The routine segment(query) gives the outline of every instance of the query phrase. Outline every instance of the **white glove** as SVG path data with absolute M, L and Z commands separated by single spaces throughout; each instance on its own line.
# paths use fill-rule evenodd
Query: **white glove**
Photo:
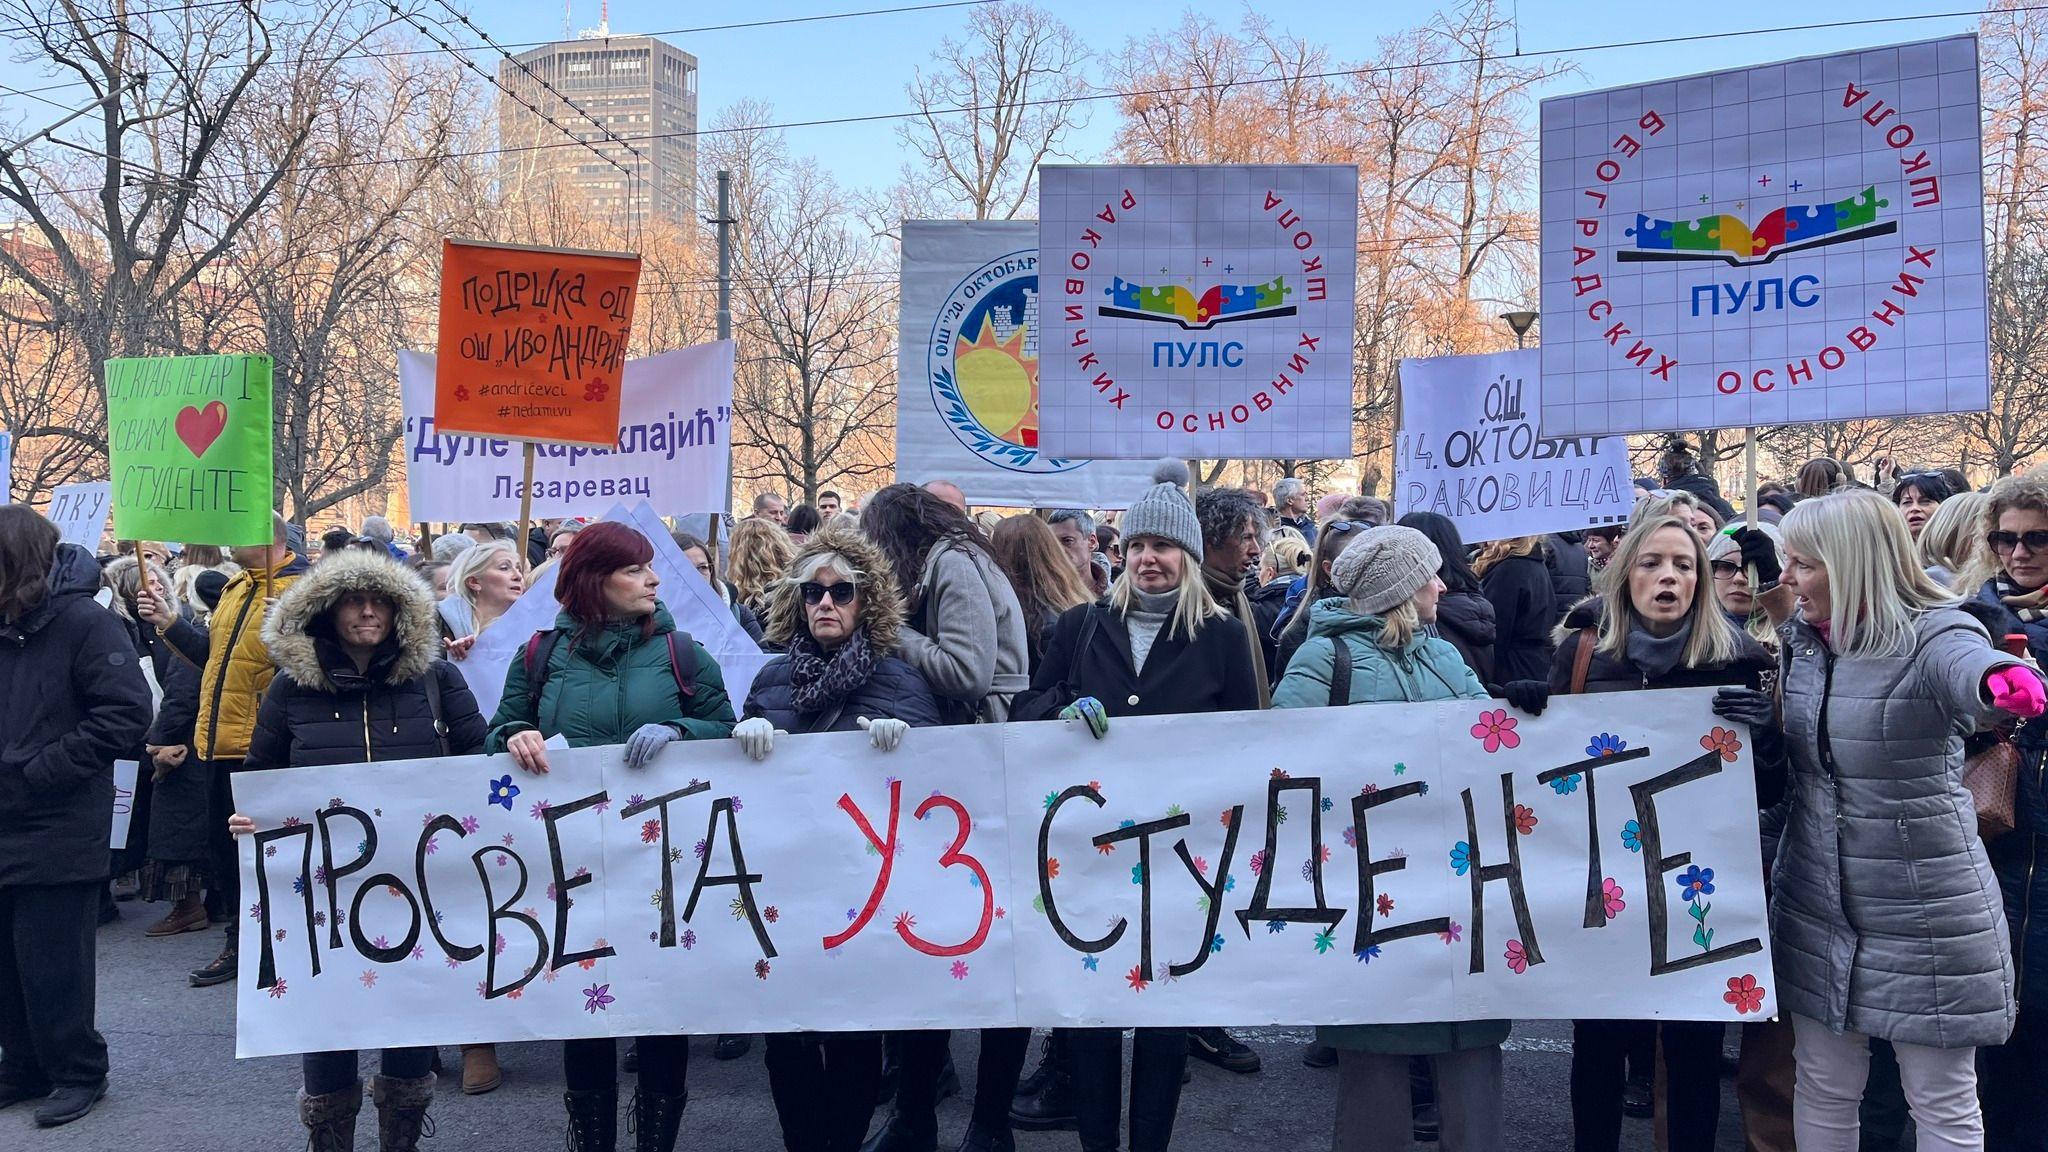
M 895 750 L 901 743 L 910 726 L 906 722 L 891 718 L 883 718 L 871 720 L 861 716 L 857 721 L 860 727 L 870 734 L 872 747 L 887 752 Z
M 733 735 L 741 744 L 743 749 L 750 758 L 756 761 L 763 761 L 772 753 L 775 736 L 787 734 L 774 728 L 771 722 L 764 717 L 754 717 L 742 721 L 734 728 Z

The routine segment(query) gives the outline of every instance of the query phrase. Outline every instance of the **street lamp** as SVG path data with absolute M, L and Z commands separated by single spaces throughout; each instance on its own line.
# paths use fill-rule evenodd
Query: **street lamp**
M 1518 350 L 1526 346 L 1526 334 L 1534 325 L 1538 319 L 1538 312 L 1523 310 L 1503 312 L 1498 317 L 1507 323 L 1516 337 Z

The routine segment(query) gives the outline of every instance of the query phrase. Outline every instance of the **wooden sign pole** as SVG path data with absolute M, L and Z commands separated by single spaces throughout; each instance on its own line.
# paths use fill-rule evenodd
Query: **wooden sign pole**
M 516 551 L 522 573 L 530 569 L 528 537 L 530 529 L 532 504 L 532 492 L 536 450 L 533 442 L 529 441 L 523 444 L 523 476 L 519 519 L 516 542 Z
M 1756 430 L 1753 426 L 1746 429 L 1747 439 L 1745 447 L 1745 495 L 1747 527 L 1754 530 L 1758 523 L 1758 507 L 1757 490 L 1758 486 Z

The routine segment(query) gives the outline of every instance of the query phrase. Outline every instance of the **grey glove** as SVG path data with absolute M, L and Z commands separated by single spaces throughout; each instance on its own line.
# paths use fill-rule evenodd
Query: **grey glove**
M 660 723 L 650 723 L 642 726 L 631 735 L 626 744 L 625 759 L 627 767 L 637 769 L 643 767 L 661 747 L 670 742 L 680 739 L 680 733 L 671 725 Z

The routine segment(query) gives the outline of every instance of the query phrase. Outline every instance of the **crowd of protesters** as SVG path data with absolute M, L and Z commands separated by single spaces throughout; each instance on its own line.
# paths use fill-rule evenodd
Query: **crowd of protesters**
M 1834 1152 L 1895 1145 L 1909 1115 L 1921 1149 L 2048 1149 L 2048 866 L 2048 692 L 2048 473 L 2013 475 L 1975 492 L 1960 473 L 1880 467 L 1868 485 L 1831 459 L 1749 494 L 1755 524 L 1732 507 L 1687 444 L 1672 442 L 1625 524 L 1468 544 L 1450 520 L 1281 482 L 1269 493 L 1192 486 L 1186 468 L 1166 461 L 1121 510 L 972 515 L 958 486 L 894 484 L 858 503 L 828 490 L 811 505 L 763 492 L 724 546 L 678 531 L 674 546 L 771 662 L 743 692 L 669 612 L 649 539 L 617 522 L 468 523 L 403 548 L 380 516 L 308 539 L 280 516 L 263 547 L 122 546 L 96 558 L 26 507 L 0 507 L 0 1108 L 30 1102 L 45 1127 L 83 1118 L 107 1089 L 108 1047 L 93 1027 L 95 930 L 128 898 L 166 905 L 151 938 L 225 927 L 221 954 L 189 976 L 196 988 L 236 977 L 237 836 L 254 828 L 232 803 L 235 771 L 492 753 L 545 773 L 551 747 L 615 746 L 637 768 L 675 741 L 729 740 L 766 761 L 786 734 L 858 730 L 887 752 L 915 742 L 914 727 L 1054 721 L 1099 740 L 1120 717 L 1495 697 L 1535 715 L 1557 694 L 1712 686 L 1716 714 L 1750 728 L 1782 1019 L 1742 1026 L 1735 1089 L 1747 1148 Z M 971 1077 L 954 1068 L 947 1031 L 774 1034 L 766 1043 L 767 1082 L 792 1152 L 995 1152 L 1014 1148 L 1013 1129 L 1074 1129 L 1084 1152 L 1169 1148 L 1189 1058 L 1256 1075 L 1260 1058 L 1222 1028 L 1136 1028 L 1127 1066 L 1119 1029 L 1053 1030 L 1031 1071 L 1029 1030 L 984 1030 Z M 1452 1152 L 1510 1147 L 1501 1096 L 1507 1019 L 1320 1028 L 1303 1062 L 1336 1069 L 1334 1147 L 1392 1150 L 1433 1139 Z M 1655 1116 L 1671 1152 L 1707 1152 L 1717 1140 L 1724 1027 L 1695 1021 L 1576 1020 L 1569 1090 L 1577 1150 L 1618 1150 L 1624 1115 Z M 673 1149 L 688 1105 L 686 1036 L 643 1036 L 623 1056 L 607 1038 L 561 1043 L 567 1145 L 585 1152 L 618 1146 L 621 1066 L 637 1075 L 626 1126 L 638 1150 Z M 381 1150 L 413 1149 L 428 1124 L 440 1057 L 431 1049 L 386 1049 L 369 1084 Z M 463 669 L 471 648 L 534 584 L 549 565 L 559 612 L 508 667 L 495 715 L 481 715 Z M 355 1052 L 306 1054 L 298 1107 L 313 1150 L 351 1149 L 365 1091 Z M 129 841 L 107 845 L 115 759 L 141 760 Z M 463 1050 L 462 1090 L 488 1093 L 503 1080 L 491 1045 Z M 939 1098 L 972 1092 L 967 1131 L 939 1131 Z M 727 1036 L 716 1054 L 743 1056 L 750 1038 Z

